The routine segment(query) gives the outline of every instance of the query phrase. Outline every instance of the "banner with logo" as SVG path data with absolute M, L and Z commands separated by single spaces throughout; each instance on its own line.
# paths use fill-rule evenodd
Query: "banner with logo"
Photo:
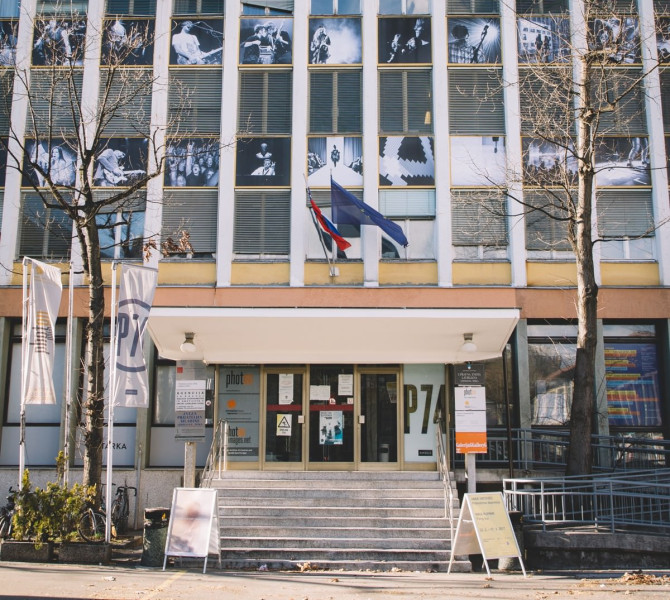
M 23 368 L 26 383 L 23 400 L 23 404 L 56 404 L 55 390 L 53 380 L 53 369 L 55 354 L 55 324 L 62 293 L 61 273 L 60 269 L 35 260 L 31 260 L 30 284 L 27 327 L 26 331 L 27 343 Z
M 149 404 L 148 379 L 143 349 L 143 338 L 150 311 L 157 282 L 157 270 L 123 265 L 116 321 L 116 390 L 114 406 L 146 408 Z

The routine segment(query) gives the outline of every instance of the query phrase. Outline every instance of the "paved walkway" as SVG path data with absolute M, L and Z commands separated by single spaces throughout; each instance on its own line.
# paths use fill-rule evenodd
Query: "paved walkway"
M 555 573 L 530 573 L 526 579 L 521 573 L 493 572 L 490 579 L 484 573 L 442 573 L 374 572 L 326 572 L 220 571 L 211 562 L 205 575 L 200 568 L 179 568 L 171 565 L 167 569 L 143 567 L 128 563 L 94 567 L 78 565 L 14 563 L 3 562 L 0 566 L 2 580 L 1 599 L 27 599 L 32 598 L 118 600 L 247 600 L 372 600 L 377 599 L 456 600 L 479 599 L 502 600 L 559 600 L 568 599 L 609 600 L 620 595 L 631 596 L 636 600 L 667 600 L 670 596 L 670 577 L 668 573 L 652 572 L 625 577 L 621 572 Z

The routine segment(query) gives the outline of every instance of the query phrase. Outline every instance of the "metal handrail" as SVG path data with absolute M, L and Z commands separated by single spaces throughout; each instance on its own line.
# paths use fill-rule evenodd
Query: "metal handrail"
M 603 474 L 539 479 L 535 478 L 503 479 L 503 487 L 508 509 L 521 512 L 525 523 L 539 525 L 546 531 L 547 526 L 574 526 L 593 525 L 597 529 L 605 527 L 611 531 L 629 527 L 667 534 L 670 530 L 670 469 L 658 469 L 650 471 L 626 472 L 618 474 Z
M 227 420 L 218 420 L 212 442 L 202 474 L 201 479 L 201 487 L 210 487 L 214 476 L 215 466 L 218 470 L 218 478 L 220 479 L 222 475 L 227 469 L 229 426 Z
M 445 518 L 448 518 L 450 526 L 450 540 L 453 540 L 454 533 L 453 502 L 453 488 L 451 480 L 451 475 L 446 453 L 446 445 L 442 424 L 439 420 L 435 429 L 436 433 L 437 463 L 438 471 L 444 487 Z

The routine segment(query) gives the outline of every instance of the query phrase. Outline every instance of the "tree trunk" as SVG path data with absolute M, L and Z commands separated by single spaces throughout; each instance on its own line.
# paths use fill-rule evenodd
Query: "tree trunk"
M 103 449 L 104 401 L 104 371 L 105 367 L 104 352 L 104 328 L 105 304 L 98 232 L 94 218 L 90 220 L 83 228 L 79 237 L 83 244 L 82 252 L 86 257 L 89 294 L 89 310 L 86 332 L 86 352 L 87 358 L 86 389 L 84 395 L 83 407 L 85 452 L 83 470 L 83 485 L 92 485 L 101 482 Z M 102 491 L 98 488 L 96 492 L 96 503 L 99 504 Z
M 578 334 L 570 424 L 570 437 L 566 471 L 567 475 L 589 474 L 592 470 L 593 454 L 591 443 L 595 397 L 595 358 L 597 339 L 597 309 L 598 287 L 596 282 L 593 252 L 592 219 L 594 186 L 595 180 L 593 127 L 594 112 L 591 103 L 591 87 L 589 83 L 589 63 L 585 60 L 581 60 L 580 100 L 578 124 L 577 151 L 579 165 L 577 199 L 572 240 L 577 269 L 577 304 Z

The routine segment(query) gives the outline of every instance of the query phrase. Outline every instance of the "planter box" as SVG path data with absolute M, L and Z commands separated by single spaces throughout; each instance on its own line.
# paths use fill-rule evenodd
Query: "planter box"
M 34 542 L 28 541 L 21 541 L 5 540 L 0 545 L 0 560 L 5 561 L 28 562 L 48 562 L 53 560 L 54 552 L 54 546 L 52 542 L 47 542 L 42 544 L 37 548 Z
M 97 564 L 108 564 L 111 560 L 111 544 L 101 543 L 103 544 L 93 544 L 85 542 L 66 542 L 61 544 L 58 550 L 58 561 L 62 563 Z

